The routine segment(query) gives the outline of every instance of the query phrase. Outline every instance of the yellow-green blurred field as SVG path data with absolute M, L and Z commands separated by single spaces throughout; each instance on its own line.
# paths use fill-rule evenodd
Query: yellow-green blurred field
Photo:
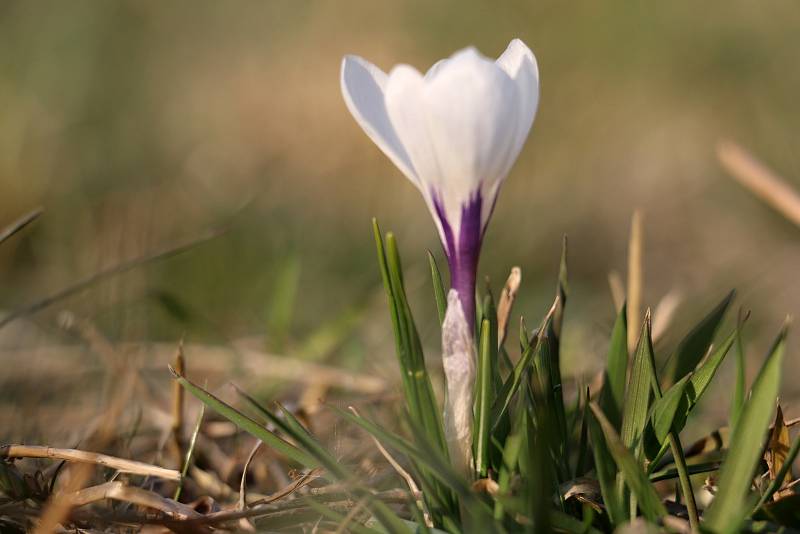
M 237 349 L 203 352 L 215 347 L 247 346 L 264 353 L 349 369 L 393 383 L 397 378 L 390 327 L 377 272 L 369 218 L 375 216 L 398 236 L 408 273 L 411 298 L 430 357 L 435 358 L 438 332 L 427 274 L 426 248 L 441 256 L 435 229 L 416 191 L 367 139 L 348 115 L 339 91 L 338 69 L 344 53 L 359 53 L 385 69 L 404 61 L 421 69 L 469 44 L 495 57 L 514 36 L 524 39 L 538 55 L 543 92 L 533 132 L 501 195 L 485 242 L 480 270 L 498 291 L 512 265 L 522 266 L 523 280 L 517 310 L 536 322 L 552 299 L 562 233 L 570 236 L 571 303 L 566 316 L 567 374 L 590 378 L 600 366 L 614 314 L 607 279 L 612 270 L 625 276 L 630 216 L 637 207 L 644 213 L 644 305 L 655 306 L 670 291 L 681 297 L 672 335 L 660 343 L 665 349 L 731 288 L 738 289 L 738 305 L 753 312 L 748 328 L 750 355 L 758 362 L 785 315 L 800 313 L 800 231 L 728 178 L 714 155 L 719 139 L 732 139 L 747 147 L 795 185 L 800 184 L 800 67 L 800 6 L 792 0 L 764 2 L 497 2 L 88 2 L 4 1 L 0 6 L 0 227 L 39 205 L 45 210 L 38 222 L 0 246 L 0 309 L 7 314 L 107 267 L 188 240 L 222 224 L 232 224 L 226 235 L 172 259 L 146 264 L 0 329 L 0 441 L 80 439 L 80 428 L 102 411 L 108 363 L 77 320 L 111 345 L 117 357 L 145 367 L 154 384 L 168 384 L 166 366 L 179 339 L 198 346 L 196 360 L 212 360 L 211 386 L 233 379 L 267 395 L 273 386 L 266 362 L 258 375 L 242 367 Z M 695 438 L 725 421 L 725 378 L 704 406 L 709 422 L 690 431 Z M 293 392 L 307 391 L 302 377 L 279 379 Z M 783 386 L 787 398 L 794 399 L 798 386 L 788 378 Z M 786 377 L 800 367 L 789 357 Z

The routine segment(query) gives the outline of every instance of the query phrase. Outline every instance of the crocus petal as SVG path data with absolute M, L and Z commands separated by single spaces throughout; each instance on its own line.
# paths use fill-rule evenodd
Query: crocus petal
M 482 56 L 475 49 L 469 48 L 456 54 L 443 65 L 425 82 L 424 91 L 428 131 L 434 148 L 439 174 L 426 176 L 420 171 L 421 180 L 430 182 L 433 188 L 441 192 L 447 218 L 458 227 L 463 205 L 477 190 L 486 189 L 503 178 L 517 130 L 517 86 L 507 74 L 492 61 Z M 398 131 L 399 138 L 408 146 L 404 135 Z
M 505 51 L 497 60 L 497 65 L 506 72 L 516 84 L 518 89 L 519 103 L 518 113 L 519 117 L 514 144 L 508 163 L 507 174 L 520 152 L 530 131 L 538 107 L 539 97 L 539 75 L 537 61 L 531 50 L 519 39 L 513 39 Z
M 399 169 L 408 178 L 419 187 L 419 179 L 404 147 L 400 141 L 389 118 L 384 101 L 384 93 L 388 77 L 381 69 L 357 56 L 346 56 L 343 60 L 341 70 L 341 88 L 347 107 L 358 123 L 369 137 Z
M 425 94 L 426 81 L 416 69 L 407 65 L 397 65 L 389 74 L 384 95 L 386 111 L 399 141 L 403 146 L 417 174 L 420 187 L 424 195 L 429 188 L 431 180 L 440 173 L 434 148 L 428 129 L 428 118 Z
M 442 326 L 443 367 L 446 381 L 446 395 L 444 407 L 444 424 L 446 438 L 451 459 L 457 467 L 467 472 L 472 464 L 473 391 L 476 371 L 474 348 L 471 323 L 467 323 L 457 291 L 452 288 L 448 294 L 448 306 Z

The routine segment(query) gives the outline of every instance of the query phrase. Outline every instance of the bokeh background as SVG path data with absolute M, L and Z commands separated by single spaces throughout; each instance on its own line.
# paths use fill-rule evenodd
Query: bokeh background
M 442 258 L 435 231 L 418 193 L 362 133 L 344 107 L 337 78 L 342 55 L 356 52 L 386 69 L 402 61 L 421 69 L 465 46 L 474 45 L 488 56 L 498 56 L 513 37 L 521 37 L 538 55 L 542 84 L 539 113 L 531 135 L 502 192 L 484 246 L 481 269 L 498 293 L 511 265 L 522 266 L 523 282 L 516 310 L 536 324 L 553 297 L 561 235 L 569 234 L 571 291 L 567 312 L 565 371 L 589 379 L 602 363 L 614 310 L 607 279 L 612 270 L 625 276 L 630 217 L 637 207 L 644 214 L 644 304 L 654 306 L 670 291 L 682 297 L 671 331 L 657 347 L 665 356 L 690 325 L 732 288 L 738 289 L 737 306 L 752 310 L 746 343 L 755 368 L 786 314 L 800 313 L 800 231 L 730 180 L 715 158 L 715 144 L 725 137 L 746 146 L 793 183 L 800 185 L 800 6 L 795 0 L 679 2 L 510 1 L 506 2 L 318 2 L 114 1 L 27 2 L 0 2 L 0 227 L 38 205 L 45 213 L 34 225 L 0 246 L 0 309 L 7 313 L 107 267 L 201 235 L 210 228 L 230 224 L 227 234 L 177 257 L 147 264 L 0 329 L 3 439 L 45 436 L 67 426 L 63 405 L 102 407 L 102 397 L 93 393 L 104 365 L 85 337 L 64 323 L 88 325 L 113 346 L 190 343 L 229 347 L 244 340 L 266 352 L 396 379 L 390 325 L 379 285 L 370 222 L 374 215 L 398 236 L 408 273 L 411 298 L 432 363 L 436 363 L 438 327 L 427 272 L 426 248 Z M 727 363 L 724 378 L 704 407 L 710 429 L 724 423 L 732 371 Z M 136 357 L 152 367 L 153 380 L 167 382 L 164 352 L 139 350 Z M 787 376 L 798 369 L 796 342 L 791 342 Z M 245 380 L 232 355 L 229 377 Z M 784 380 L 786 398 L 794 398 L 796 384 Z M 59 360 L 58 348 L 70 349 L 73 360 Z M 269 388 L 267 378 L 250 386 Z

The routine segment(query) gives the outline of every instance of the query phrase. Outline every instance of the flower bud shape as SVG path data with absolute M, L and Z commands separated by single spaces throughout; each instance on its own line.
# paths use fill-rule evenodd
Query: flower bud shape
M 437 63 L 424 75 L 409 65 L 396 65 L 388 74 L 358 56 L 345 56 L 341 70 L 341 87 L 347 107 L 367 135 L 420 191 L 435 221 L 450 266 L 451 286 L 457 290 L 464 314 L 471 324 L 475 316 L 475 284 L 481 243 L 501 185 L 518 156 L 532 126 L 539 99 L 539 78 L 536 60 L 530 49 L 519 39 L 514 39 L 496 62 L 486 58 L 473 48 L 467 48 Z

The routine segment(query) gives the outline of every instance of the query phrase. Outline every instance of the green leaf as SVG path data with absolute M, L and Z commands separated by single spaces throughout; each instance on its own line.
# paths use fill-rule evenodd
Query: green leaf
M 745 400 L 746 388 L 746 355 L 741 333 L 744 322 L 748 316 L 740 311 L 737 323 L 735 343 L 736 359 L 736 377 L 730 412 L 729 428 L 734 429 L 740 417 Z
M 597 404 L 593 402 L 590 406 L 597 422 L 600 426 L 609 450 L 615 461 L 620 472 L 624 475 L 626 483 L 638 500 L 638 504 L 644 517 L 654 522 L 668 513 L 641 466 L 622 441 L 610 422 L 601 411 Z
M 514 368 L 512 375 L 508 377 L 498 393 L 493 406 L 491 419 L 496 427 L 506 413 L 521 384 L 527 376 L 533 362 L 534 354 L 537 349 L 542 337 L 541 334 L 547 330 L 552 319 L 555 308 L 555 303 L 543 320 L 532 341 L 528 343 L 520 358 Z M 524 325 L 520 330 L 524 330 Z
M 409 417 L 414 426 L 420 430 L 425 441 L 433 444 L 441 455 L 447 458 L 448 452 L 442 420 L 441 409 L 436 399 L 424 359 L 421 342 L 405 294 L 400 257 L 396 242 L 392 234 L 387 234 L 385 246 L 377 221 L 373 219 L 373 231 L 381 275 L 389 303 L 389 307 L 395 339 L 396 351 L 400 368 L 404 396 Z M 446 512 L 451 513 L 457 509 L 457 505 L 451 492 L 438 481 L 431 478 L 429 482 L 433 491 L 441 502 L 449 503 Z M 429 490 L 424 496 L 429 505 L 434 497 Z M 420 473 L 423 478 L 430 478 L 430 474 L 423 469 Z M 440 518 L 434 517 L 435 522 Z
M 723 318 L 735 295 L 735 291 L 731 291 L 710 313 L 699 322 L 679 344 L 670 359 L 670 371 L 668 375 L 668 382 L 673 383 L 693 370 L 706 353 Z
M 711 530 L 721 533 L 735 532 L 747 516 L 751 509 L 747 504 L 753 477 L 760 459 L 766 435 L 772 416 L 779 389 L 782 363 L 785 350 L 786 327 L 784 327 L 770 351 L 753 385 L 749 399 L 745 404 L 739 421 L 731 436 L 730 447 L 719 476 L 718 492 L 710 507 L 704 515 L 706 524 Z
M 511 491 L 511 484 L 513 475 L 517 468 L 519 458 L 524 441 L 524 426 L 527 413 L 523 410 L 519 410 L 517 416 L 517 420 L 512 433 L 508 435 L 503 448 L 502 461 L 498 476 L 498 494 L 502 496 L 509 495 Z M 503 504 L 500 500 L 495 500 L 494 517 L 498 520 L 502 519 L 505 512 Z
M 478 373 L 476 379 L 475 415 L 473 444 L 475 464 L 475 470 L 480 478 L 486 478 L 489 458 L 489 441 L 491 426 L 490 414 L 494 399 L 494 379 L 491 359 L 496 355 L 496 341 L 493 347 L 492 342 L 491 327 L 489 319 L 484 319 L 481 326 L 480 335 L 480 345 L 478 355 Z
M 627 520 L 621 494 L 616 484 L 617 466 L 608 448 L 600 426 L 593 416 L 589 420 L 589 426 L 596 473 L 608 517 L 612 526 L 621 524 Z
M 446 313 L 447 301 L 445 288 L 443 284 L 442 277 L 434 256 L 429 250 L 427 253 L 430 267 L 435 299 L 438 313 L 439 321 L 442 325 Z
M 684 396 L 687 385 L 692 375 L 687 375 L 665 392 L 663 396 L 659 398 L 653 403 L 651 419 L 652 427 L 659 444 L 663 444 L 672 428 L 676 413 Z
M 232 422 L 238 427 L 264 442 L 267 446 L 271 447 L 288 458 L 308 468 L 318 467 L 319 463 L 310 455 L 287 442 L 265 428 L 261 425 L 179 374 L 170 366 L 170 371 L 181 386 L 207 406 Z
M 675 417 L 674 426 L 676 432 L 680 432 L 684 427 L 688 417 L 710 385 L 716 373 L 730 349 L 737 335 L 738 329 L 728 336 L 706 359 L 689 378 L 683 399 Z
M 652 343 L 650 335 L 650 315 L 648 311 L 643 322 L 640 335 L 634 355 L 623 411 L 621 430 L 621 439 L 624 446 L 633 450 L 635 457 L 639 457 L 639 452 L 641 448 L 641 440 L 648 418 L 651 394 L 656 379 L 653 373 L 653 356 Z
M 623 303 L 613 328 L 608 353 L 608 360 L 603 388 L 600 398 L 600 405 L 616 429 L 620 429 L 622 409 L 624 401 L 628 362 L 627 337 L 627 326 L 626 307 Z

